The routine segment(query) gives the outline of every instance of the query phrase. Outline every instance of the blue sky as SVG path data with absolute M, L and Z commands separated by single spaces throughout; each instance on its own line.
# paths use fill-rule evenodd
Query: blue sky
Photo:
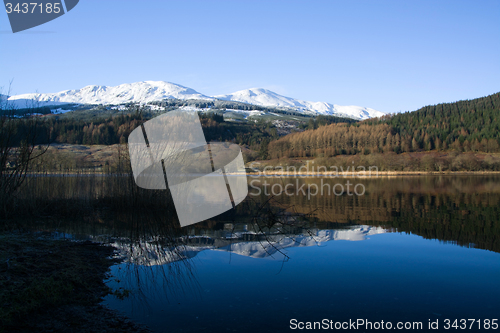
M 323 101 L 343 105 L 360 105 L 387 112 L 414 110 L 425 105 L 483 96 L 500 91 L 500 1 L 437 1 L 400 1 L 346 1 L 284 1 L 270 0 L 180 1 L 80 0 L 79 4 L 70 12 L 55 20 L 23 32 L 12 34 L 6 13 L 0 15 L 0 84 L 4 92 L 13 78 L 12 93 L 49 92 L 81 88 L 87 85 L 114 85 L 149 80 L 163 80 L 187 86 L 207 95 L 224 94 L 247 88 L 264 87 L 286 96 L 312 101 Z

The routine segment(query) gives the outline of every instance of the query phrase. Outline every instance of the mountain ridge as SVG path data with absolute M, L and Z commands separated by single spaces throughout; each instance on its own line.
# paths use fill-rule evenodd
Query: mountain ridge
M 369 108 L 352 105 L 344 106 L 323 102 L 311 102 L 283 96 L 269 90 L 262 88 L 252 88 L 238 91 L 231 94 L 213 96 L 216 98 L 224 100 L 236 101 L 251 104 L 276 107 L 285 107 L 299 110 L 305 112 L 312 110 L 317 114 L 328 115 L 332 115 L 348 117 L 354 116 L 358 119 L 366 119 L 385 115 L 385 113 Z
M 170 99 L 176 99 L 187 100 L 191 99 L 208 100 L 220 100 L 240 102 L 254 105 L 292 109 L 306 114 L 329 115 L 352 118 L 362 120 L 382 116 L 386 113 L 369 108 L 351 105 L 344 106 L 323 102 L 311 102 L 283 96 L 264 88 L 254 88 L 238 91 L 231 94 L 210 96 L 205 95 L 191 88 L 165 81 L 143 81 L 132 83 L 127 83 L 116 86 L 105 86 L 91 85 L 78 89 L 45 94 L 40 93 L 22 94 L 8 97 L 8 102 L 16 108 L 25 108 L 35 104 L 42 106 L 56 106 L 66 104 L 115 105 L 130 103 L 136 103 L 145 104 Z
M 173 98 L 180 99 L 213 99 L 190 88 L 164 81 L 143 81 L 139 82 L 122 84 L 117 86 L 109 86 L 89 85 L 80 89 L 70 90 L 66 90 L 56 93 L 50 93 L 46 94 L 38 93 L 22 94 L 9 97 L 8 101 L 25 100 L 35 100 L 44 104 L 55 103 L 49 105 L 72 104 L 121 104 L 133 102 L 141 103 L 145 103 Z

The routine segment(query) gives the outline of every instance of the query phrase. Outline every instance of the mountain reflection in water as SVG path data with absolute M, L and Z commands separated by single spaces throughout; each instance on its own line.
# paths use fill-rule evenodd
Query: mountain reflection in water
M 298 247 L 319 246 L 326 242 L 335 240 L 361 241 L 372 235 L 384 233 L 387 231 L 381 227 L 359 226 L 354 226 L 348 229 L 328 230 L 310 229 L 299 234 L 271 234 L 264 237 L 255 232 L 243 231 L 232 232 L 228 231 L 214 231 L 203 236 L 186 236 L 178 239 L 178 247 L 170 248 L 161 248 L 155 243 L 143 241 L 133 244 L 116 240 L 110 244 L 118 249 L 125 262 L 146 266 L 166 264 L 181 260 L 193 258 L 202 251 L 209 250 L 225 251 L 244 256 L 255 258 L 265 258 L 291 247 Z M 246 241 L 249 239 L 257 239 L 253 241 Z

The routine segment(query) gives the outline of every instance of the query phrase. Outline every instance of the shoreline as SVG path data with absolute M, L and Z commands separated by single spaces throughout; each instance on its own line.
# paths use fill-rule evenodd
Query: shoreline
M 106 295 L 119 292 L 109 288 L 104 281 L 109 275 L 109 267 L 119 261 L 111 256 L 117 250 L 111 245 L 86 241 L 59 240 L 28 233 L 0 232 L 0 261 L 2 266 L 0 270 L 0 301 L 8 306 L 0 314 L 0 332 L 14 331 L 19 332 L 58 331 L 98 332 L 103 331 L 109 332 L 142 333 L 151 332 L 148 328 L 134 322 L 125 316 L 103 305 L 102 298 Z
M 367 178 L 365 179 L 374 178 L 385 177 L 408 176 L 468 176 L 491 175 L 500 175 L 500 171 L 441 171 L 443 172 L 435 171 L 388 171 L 366 172 L 291 172 L 287 171 L 271 172 L 263 172 L 248 172 L 246 173 L 248 177 L 291 177 L 289 178 L 298 177 L 302 177 L 307 178 L 311 177 L 326 178 Z

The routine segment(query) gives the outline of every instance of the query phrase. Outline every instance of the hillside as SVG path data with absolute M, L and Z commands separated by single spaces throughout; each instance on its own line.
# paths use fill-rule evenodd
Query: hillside
M 500 140 L 500 92 L 486 97 L 428 106 L 422 108 L 414 112 L 408 112 L 378 121 L 367 121 L 368 124 L 388 124 L 401 138 L 412 139 L 411 147 L 400 147 L 405 151 L 423 149 L 427 150 L 452 148 L 464 151 L 480 151 L 489 152 L 497 150 Z M 407 146 L 411 143 L 406 142 Z
M 374 120 L 368 120 L 352 124 L 333 124 L 300 133 L 293 133 L 270 143 L 268 149 L 270 158 L 295 157 L 328 157 L 345 154 L 351 155 L 360 153 L 364 154 L 393 152 L 397 153 L 451 149 L 461 152 L 498 152 L 500 139 L 500 92 L 486 97 L 470 100 L 427 106 L 416 111 L 391 116 L 387 116 Z

